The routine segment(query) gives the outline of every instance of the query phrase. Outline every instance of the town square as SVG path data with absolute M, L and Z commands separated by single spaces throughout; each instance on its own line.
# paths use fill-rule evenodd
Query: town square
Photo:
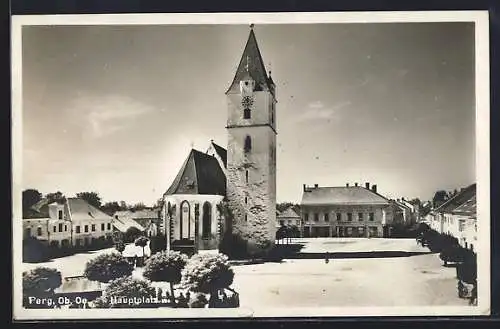
M 340 309 L 426 308 L 437 314 L 444 308 L 474 312 L 482 302 L 477 293 L 488 283 L 479 276 L 478 258 L 487 256 L 481 236 L 488 218 L 480 218 L 482 182 L 477 176 L 474 67 L 475 24 L 468 22 L 391 23 L 321 24 L 253 24 L 242 24 L 27 26 L 23 28 L 23 155 L 18 223 L 22 280 L 22 306 L 27 312 L 38 309 L 216 309 L 249 310 L 247 316 L 272 316 L 281 309 L 336 310 L 331 316 L 342 316 Z M 441 42 L 442 38 L 453 40 L 448 47 Z

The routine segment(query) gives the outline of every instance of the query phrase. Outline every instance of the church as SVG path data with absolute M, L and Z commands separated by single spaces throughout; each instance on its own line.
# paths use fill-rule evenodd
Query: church
M 163 196 L 163 217 L 168 250 L 178 250 L 190 253 L 220 251 L 222 241 L 238 241 L 239 245 L 243 244 L 247 255 L 257 255 L 264 254 L 272 248 L 275 240 L 276 204 L 276 88 L 270 73 L 266 71 L 252 25 L 250 33 L 234 77 L 225 94 L 227 102 L 227 143 L 225 148 L 212 141 L 205 152 L 192 149 L 180 169 L 177 175 Z

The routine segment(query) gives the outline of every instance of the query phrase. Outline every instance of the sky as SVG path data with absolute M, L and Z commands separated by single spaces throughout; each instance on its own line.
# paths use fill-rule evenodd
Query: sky
M 474 24 L 470 23 L 409 23 L 355 24 L 337 24 L 257 25 L 254 29 L 264 62 L 277 86 L 277 201 L 301 202 L 302 184 L 330 186 L 369 182 L 377 185 L 379 193 L 391 198 L 418 197 L 423 200 L 431 199 L 436 190 L 461 188 L 475 182 Z M 249 33 L 248 25 L 160 25 L 154 26 L 32 26 L 23 28 L 23 114 L 23 188 L 35 188 L 44 194 L 60 190 L 68 197 L 83 191 L 97 191 L 104 201 L 153 204 L 167 190 L 192 147 L 205 152 L 212 138 L 218 145 L 227 146 L 225 92 L 232 81 Z

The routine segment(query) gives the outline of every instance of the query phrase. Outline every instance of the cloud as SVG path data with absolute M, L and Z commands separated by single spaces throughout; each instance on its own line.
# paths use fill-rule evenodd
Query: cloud
M 79 124 L 83 124 L 86 132 L 90 132 L 90 137 L 99 138 L 106 136 L 127 128 L 138 118 L 153 111 L 153 107 L 138 101 L 128 96 L 118 95 L 92 95 L 79 93 L 79 95 L 74 101 L 69 111 L 77 119 L 85 119 Z
M 316 101 L 309 104 L 303 113 L 297 117 L 296 122 L 301 123 L 316 121 L 328 121 L 326 122 L 336 121 L 340 120 L 339 110 L 347 106 L 351 105 L 350 101 L 341 102 L 329 107 L 325 106 L 324 102 Z

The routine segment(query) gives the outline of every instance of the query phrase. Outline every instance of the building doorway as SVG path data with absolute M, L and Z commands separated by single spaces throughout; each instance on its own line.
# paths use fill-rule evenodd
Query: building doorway
M 210 203 L 206 201 L 203 205 L 203 209 L 202 228 L 202 238 L 206 239 L 210 238 L 211 234 L 212 218 L 212 208 Z

